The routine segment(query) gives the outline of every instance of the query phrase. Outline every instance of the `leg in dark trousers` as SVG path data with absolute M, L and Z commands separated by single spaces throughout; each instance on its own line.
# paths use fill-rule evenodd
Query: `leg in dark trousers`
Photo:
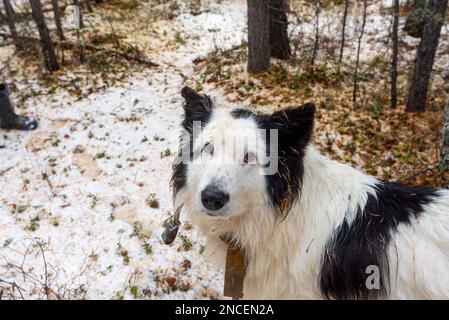
M 8 88 L 6 83 L 0 83 L 0 128 L 6 129 L 27 130 L 33 130 L 37 128 L 37 122 L 35 118 L 31 116 L 22 116 L 15 114 L 14 107 L 10 100 L 9 95 Z

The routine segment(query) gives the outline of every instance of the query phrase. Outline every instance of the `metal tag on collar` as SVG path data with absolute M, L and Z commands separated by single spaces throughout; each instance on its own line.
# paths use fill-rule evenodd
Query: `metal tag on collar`
M 179 228 L 180 224 L 175 222 L 173 217 L 171 217 L 166 220 L 165 219 L 164 225 L 165 229 L 161 236 L 165 244 L 168 245 L 172 244 L 176 238 Z
M 182 205 L 176 209 L 174 215 L 164 221 L 164 227 L 165 229 L 161 236 L 162 239 L 165 244 L 168 245 L 172 244 L 176 238 L 179 228 L 180 224 L 180 212 L 182 208 Z

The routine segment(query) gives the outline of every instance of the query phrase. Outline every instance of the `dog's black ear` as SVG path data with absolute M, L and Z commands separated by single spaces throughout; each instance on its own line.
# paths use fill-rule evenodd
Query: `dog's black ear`
M 278 129 L 278 134 L 279 142 L 297 150 L 299 148 L 304 148 L 310 141 L 313 131 L 315 110 L 316 110 L 314 103 L 307 103 L 302 106 L 297 108 L 291 108 L 273 113 L 269 118 L 269 123 L 268 127 L 271 129 Z
M 271 141 L 271 135 L 268 131 L 266 132 L 267 150 L 267 155 L 271 152 L 273 144 L 277 143 L 277 158 L 278 166 L 276 174 L 266 175 L 267 183 L 267 190 L 273 205 L 284 218 L 287 215 L 295 201 L 299 195 L 304 169 L 303 158 L 305 154 L 306 148 L 310 141 L 312 135 L 314 122 L 315 106 L 311 103 L 307 103 L 301 107 L 288 109 L 276 112 L 271 115 L 265 115 L 259 118 L 259 127 L 266 129 L 273 129 L 277 130 L 278 137 L 277 141 Z
M 187 86 L 186 86 L 181 89 L 181 93 L 182 97 L 187 101 L 185 102 L 193 101 L 201 98 L 201 95 L 199 94 L 193 89 Z
M 191 88 L 186 86 L 181 90 L 181 94 L 185 101 L 184 108 L 185 114 L 185 118 L 183 123 L 183 127 L 190 131 L 192 127 L 193 121 L 200 121 L 203 126 L 209 119 L 212 112 L 213 103 L 209 96 L 197 93 L 196 91 Z

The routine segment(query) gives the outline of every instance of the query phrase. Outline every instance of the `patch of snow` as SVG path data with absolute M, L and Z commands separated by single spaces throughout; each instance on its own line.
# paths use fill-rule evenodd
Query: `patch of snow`
M 178 17 L 173 25 L 174 30 L 183 30 L 187 40 L 179 50 L 168 50 L 157 57 L 162 67 L 136 74 L 128 81 L 77 102 L 63 91 L 45 97 L 39 96 L 28 99 L 22 112 L 35 114 L 41 124 L 35 132 L 2 132 L 0 139 L 0 223 L 0 279 L 18 283 L 26 299 L 44 297 L 41 280 L 45 278 L 45 268 L 38 238 L 46 243 L 45 256 L 52 288 L 68 287 L 76 298 L 85 289 L 87 299 L 133 298 L 140 297 L 172 299 L 222 297 L 223 274 L 200 254 L 205 240 L 187 223 L 179 230 L 193 246 L 188 251 L 179 237 L 171 247 L 161 242 L 162 224 L 172 211 L 171 192 L 169 184 L 173 154 L 177 150 L 179 129 L 182 113 L 180 91 L 184 79 L 179 73 L 190 75 L 193 71 L 192 60 L 217 48 L 228 48 L 241 43 L 246 23 L 244 1 L 233 1 L 214 7 L 212 11 L 195 16 L 184 14 Z M 174 277 L 182 290 L 169 290 L 165 277 Z M 152 208 L 145 202 L 150 195 L 158 201 L 158 208 Z M 24 278 L 21 270 L 11 268 L 11 264 L 20 266 L 35 279 Z M 192 262 L 189 268 L 180 267 L 186 260 Z M 205 32 L 204 28 L 214 29 Z

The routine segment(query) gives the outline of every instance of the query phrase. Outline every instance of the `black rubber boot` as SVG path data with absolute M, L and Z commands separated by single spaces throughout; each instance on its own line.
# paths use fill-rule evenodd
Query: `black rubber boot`
M 38 125 L 37 121 L 34 117 L 30 116 L 19 116 L 14 112 L 14 108 L 9 98 L 9 94 L 8 89 L 6 83 L 0 83 L 0 128 L 6 129 L 27 130 L 32 130 L 36 129 Z

